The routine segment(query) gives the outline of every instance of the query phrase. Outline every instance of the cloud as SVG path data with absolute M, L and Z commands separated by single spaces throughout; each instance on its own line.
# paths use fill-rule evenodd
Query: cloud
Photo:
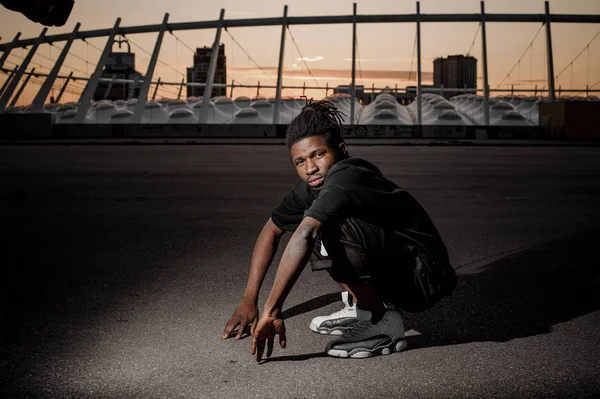
M 388 63 L 409 62 L 414 61 L 415 65 L 417 61 L 416 58 L 398 57 L 394 57 L 390 58 L 356 58 L 356 61 L 361 63 L 366 62 Z M 427 58 L 422 57 L 422 62 L 433 62 L 433 59 Z M 353 58 L 344 58 L 343 61 L 347 62 L 351 62 Z
M 322 56 L 315 56 L 313 57 L 306 57 L 296 58 L 297 61 L 312 62 L 320 61 L 324 59 L 324 57 Z
M 519 82 L 522 83 L 546 83 L 549 81 L 546 79 L 539 78 L 537 79 L 526 79 L 516 80 L 515 83 Z
M 294 64 L 293 68 L 285 67 L 283 71 L 284 78 L 291 78 L 294 70 L 293 78 L 298 79 L 304 78 L 311 79 L 314 77 L 319 80 L 324 80 L 328 79 L 335 80 L 344 80 L 349 82 L 351 79 L 351 70 L 347 69 L 331 69 L 311 68 L 312 77 L 305 68 L 302 75 L 297 74 L 298 70 L 298 66 Z M 376 70 L 367 70 L 363 69 L 362 72 L 356 70 L 356 81 L 362 80 L 366 83 L 375 80 L 383 80 L 396 81 L 400 83 L 409 81 L 414 82 L 416 79 L 416 71 Z M 263 71 L 253 66 L 232 66 L 227 69 L 234 74 L 242 73 L 247 75 L 264 76 Z M 430 83 L 433 79 L 433 72 L 422 71 L 422 80 Z M 262 67 L 264 71 L 274 77 L 277 75 L 277 67 Z

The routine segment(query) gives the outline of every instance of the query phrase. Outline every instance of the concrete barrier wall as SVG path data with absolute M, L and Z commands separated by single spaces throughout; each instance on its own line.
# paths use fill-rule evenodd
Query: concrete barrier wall
M 9 139 L 16 138 L 20 139 L 33 138 L 49 138 L 53 137 L 53 129 L 54 125 L 52 120 L 54 116 L 47 113 L 42 114 L 0 114 L 0 139 Z
M 565 102 L 547 103 L 541 104 L 539 114 L 541 120 L 549 133 L 549 138 L 554 139 L 596 139 L 600 138 L 600 102 L 596 101 L 563 101 Z
M 284 138 L 287 125 L 242 124 L 141 124 L 137 125 L 125 124 L 52 124 L 51 114 L 0 114 L 0 139 L 57 138 Z M 345 137 L 360 139 L 360 138 L 435 139 L 538 139 L 549 138 L 540 126 L 491 126 L 485 127 L 477 126 L 453 125 L 447 126 L 427 125 L 421 126 L 381 125 L 351 126 L 345 125 Z

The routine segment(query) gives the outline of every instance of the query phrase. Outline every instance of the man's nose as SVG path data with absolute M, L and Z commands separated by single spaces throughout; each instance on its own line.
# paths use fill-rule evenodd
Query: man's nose
M 310 175 L 315 173 L 319 170 L 317 164 L 312 160 L 308 159 L 306 162 L 306 171 L 307 175 Z

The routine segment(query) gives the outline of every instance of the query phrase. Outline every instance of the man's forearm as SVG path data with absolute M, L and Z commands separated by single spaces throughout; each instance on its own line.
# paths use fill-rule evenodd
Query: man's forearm
M 246 288 L 243 297 L 244 299 L 252 302 L 256 302 L 258 297 L 259 292 L 266 273 L 272 261 L 277 250 L 280 239 L 280 237 L 272 234 L 269 229 L 267 223 L 260 234 L 255 245 L 252 256 L 248 277 Z
M 283 306 L 284 301 L 306 265 L 309 259 L 316 240 L 316 235 L 315 231 L 306 230 L 302 231 L 297 231 L 291 238 L 285 250 L 278 268 L 274 283 L 269 296 L 265 304 L 263 313 L 274 315 L 280 312 Z

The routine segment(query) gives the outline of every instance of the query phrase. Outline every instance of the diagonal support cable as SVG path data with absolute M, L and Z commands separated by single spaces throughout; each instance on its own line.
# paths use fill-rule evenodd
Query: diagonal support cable
M 407 81 L 410 82 L 410 80 L 412 76 L 412 72 L 415 56 L 416 51 L 417 47 L 417 35 L 415 31 L 415 34 L 413 48 L 411 59 L 411 63 L 409 71 L 409 73 Z
M 482 25 L 481 22 L 478 25 L 477 29 L 470 47 L 468 52 L 467 53 L 467 57 L 470 56 L 475 44 L 477 38 Z
M 545 25 L 545 23 L 542 23 L 542 24 L 533 38 L 523 53 L 519 58 L 515 64 L 508 73 L 502 81 L 498 84 L 497 89 L 507 80 L 518 65 L 519 65 L 521 61 L 530 49 L 541 31 Z
M 251 62 L 253 62 L 265 75 L 271 79 L 276 82 L 276 79 L 274 78 L 265 71 L 250 55 L 233 36 L 228 30 L 226 27 L 224 28 L 226 32 L 231 38 L 234 43 L 244 52 Z
M 306 62 L 305 58 L 301 52 L 297 43 L 289 26 L 287 26 L 287 28 L 290 34 L 290 36 L 294 45 L 300 56 L 300 58 L 306 67 L 311 77 L 312 77 L 316 84 L 319 89 L 325 91 L 325 89 L 321 88 L 317 80 L 313 74 L 310 68 Z
M 361 64 L 361 59 L 359 49 L 359 45 L 358 36 L 356 39 L 357 58 L 358 59 L 359 73 L 361 81 L 363 81 L 362 69 Z M 364 85 L 364 82 L 363 83 Z
M 574 62 L 585 52 L 598 36 L 600 36 L 600 29 L 596 34 L 588 43 L 562 70 L 556 75 L 556 79 L 557 79 L 570 67 L 571 67 Z

